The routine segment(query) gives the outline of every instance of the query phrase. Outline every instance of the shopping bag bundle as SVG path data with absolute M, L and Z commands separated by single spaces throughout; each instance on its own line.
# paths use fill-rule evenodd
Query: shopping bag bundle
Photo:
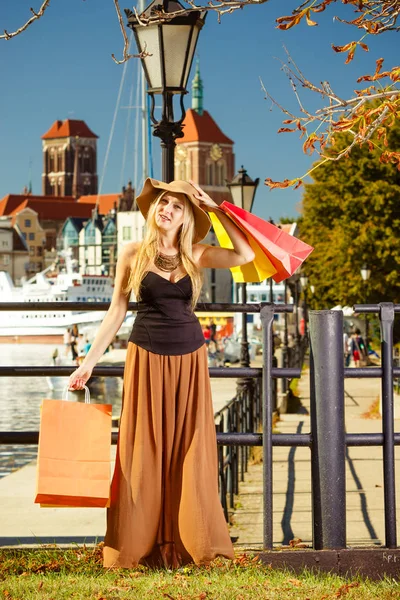
M 67 401 L 68 389 L 65 390 L 64 400 L 54 400 L 46 399 L 42 402 L 37 465 L 37 487 L 35 501 L 43 506 L 74 507 L 103 507 L 108 506 L 110 483 L 111 416 L 113 407 L 109 404 L 90 404 L 89 390 L 85 387 L 85 403 Z
M 255 254 L 254 260 L 246 265 L 232 268 L 232 275 L 235 282 L 260 282 L 269 277 L 278 283 L 291 276 L 305 260 L 313 250 L 311 246 L 284 231 L 278 227 L 231 203 L 224 201 L 219 207 L 245 234 Z M 216 213 L 212 213 L 211 217 L 215 233 L 219 242 L 222 247 L 233 248 L 232 244 Z

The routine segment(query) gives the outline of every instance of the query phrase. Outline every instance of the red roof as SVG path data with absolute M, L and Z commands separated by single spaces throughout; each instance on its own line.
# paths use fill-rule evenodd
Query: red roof
M 87 203 L 96 204 L 98 198 L 99 201 L 99 214 L 107 214 L 110 210 L 114 208 L 115 204 L 118 208 L 118 203 L 120 198 L 120 194 L 103 194 L 98 196 L 96 195 L 88 195 L 82 196 L 78 199 L 78 203 Z
M 55 201 L 60 200 L 64 203 L 68 202 L 75 202 L 75 198 L 71 196 L 39 196 L 23 194 L 8 194 L 0 200 L 0 215 L 9 215 L 14 211 L 16 207 L 20 206 L 25 200 L 29 200 L 34 201 L 38 200 L 43 202 L 52 203 Z
M 8 195 L 0 201 L 0 215 L 15 215 L 23 209 L 28 207 L 37 212 L 39 220 L 48 220 L 63 221 L 69 217 L 79 217 L 90 218 L 92 214 L 95 204 L 84 203 L 80 204 L 71 197 L 39 196 L 13 195 Z
M 72 137 L 91 138 L 98 138 L 98 136 L 91 131 L 84 121 L 80 120 L 72 120 L 68 119 L 64 121 L 58 120 L 54 122 L 50 129 L 42 136 L 42 139 L 48 139 Z
M 183 127 L 184 136 L 175 140 L 177 144 L 197 141 L 204 142 L 218 143 L 233 144 L 234 142 L 224 134 L 209 113 L 205 110 L 202 115 L 200 115 L 192 109 L 188 109 L 185 118 L 183 122 L 184 128 Z

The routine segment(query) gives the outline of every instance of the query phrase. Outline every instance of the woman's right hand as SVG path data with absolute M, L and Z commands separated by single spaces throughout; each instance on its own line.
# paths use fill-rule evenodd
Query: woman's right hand
M 92 373 L 92 369 L 83 364 L 71 374 L 69 380 L 68 389 L 73 390 L 82 390 L 86 384 L 86 383 L 90 378 Z

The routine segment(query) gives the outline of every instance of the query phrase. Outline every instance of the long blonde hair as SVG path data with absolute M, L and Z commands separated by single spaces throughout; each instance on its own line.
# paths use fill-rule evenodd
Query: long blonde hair
M 130 275 L 127 288 L 127 292 L 133 291 L 138 301 L 140 301 L 140 289 L 142 281 L 149 269 L 150 264 L 153 263 L 158 253 L 159 231 L 156 222 L 156 211 L 162 197 L 168 192 L 162 191 L 150 205 L 146 220 L 146 229 L 144 238 L 132 262 Z M 200 270 L 194 261 L 192 249 L 195 230 L 195 224 L 193 212 L 190 201 L 185 194 L 177 193 L 173 195 L 178 197 L 184 201 L 184 209 L 183 222 L 178 234 L 178 244 L 183 266 L 190 278 L 192 283 L 192 299 L 191 304 L 194 309 L 200 295 L 202 284 L 202 276 Z

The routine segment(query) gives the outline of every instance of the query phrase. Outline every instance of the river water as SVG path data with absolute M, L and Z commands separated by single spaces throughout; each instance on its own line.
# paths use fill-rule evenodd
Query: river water
M 68 382 L 68 378 L 58 378 L 56 390 L 50 390 L 45 376 L 38 377 L 0 377 L 0 431 L 38 431 L 40 424 L 40 405 L 44 398 L 61 399 L 64 385 Z M 0 365 L 5 366 L 48 366 L 52 364 L 52 355 L 56 346 L 48 344 L 0 344 Z M 108 403 L 113 405 L 112 415 L 119 415 L 121 406 L 122 378 L 107 377 L 96 379 L 96 384 L 91 387 L 91 402 Z M 33 460 L 37 455 L 37 446 L 14 446 L 0 444 L 0 478 L 4 476 Z M 64 354 L 63 346 L 58 346 L 59 357 Z M 73 394 L 83 398 L 83 392 Z

